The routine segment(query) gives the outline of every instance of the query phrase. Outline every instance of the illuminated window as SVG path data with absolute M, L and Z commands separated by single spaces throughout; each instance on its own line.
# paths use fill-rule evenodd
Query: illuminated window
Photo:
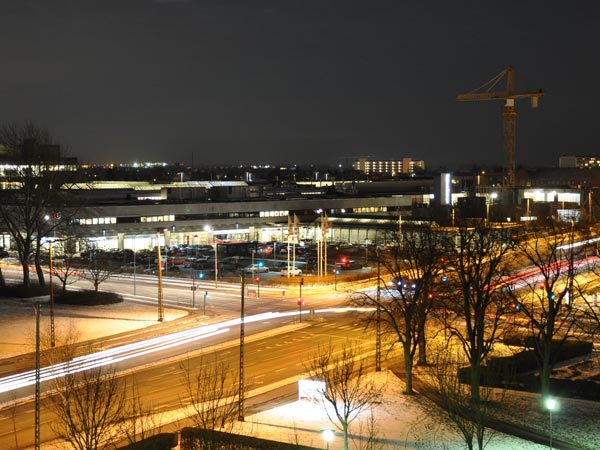
M 282 210 L 278 211 L 260 211 L 259 214 L 260 217 L 283 217 L 289 215 L 289 211 L 285 210 L 286 211 Z

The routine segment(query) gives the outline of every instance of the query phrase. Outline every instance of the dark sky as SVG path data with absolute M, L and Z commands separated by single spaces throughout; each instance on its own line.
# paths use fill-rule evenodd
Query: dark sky
M 600 73 L 600 3 L 596 1 L 560 2 L 545 1 L 309 0 L 123 0 L 109 1 L 63 0 L 1 0 L 0 5 L 0 123 L 30 119 L 49 130 L 81 162 L 176 161 L 199 164 L 236 163 L 347 163 L 360 156 L 425 159 L 427 166 L 501 163 L 501 101 L 456 103 L 455 95 L 473 90 L 511 64 L 515 67 L 517 91 L 543 88 L 546 94 L 538 109 L 531 109 L 527 100 L 518 101 L 517 162 L 532 165 L 557 165 L 560 154 L 598 155 L 598 114 L 600 95 L 596 87 Z

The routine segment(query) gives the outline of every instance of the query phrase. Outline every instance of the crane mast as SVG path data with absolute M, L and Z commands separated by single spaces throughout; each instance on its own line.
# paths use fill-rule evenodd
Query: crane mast
M 542 89 L 537 89 L 532 91 L 521 93 L 515 93 L 514 84 L 514 68 L 510 66 L 480 87 L 466 94 L 460 94 L 456 97 L 458 101 L 477 101 L 500 100 L 505 102 L 503 109 L 502 116 L 503 158 L 504 158 L 503 171 L 503 184 L 513 189 L 516 184 L 515 174 L 516 168 L 516 120 L 515 99 L 529 98 L 531 101 L 531 106 L 535 108 L 538 104 L 538 99 L 544 95 Z M 505 76 L 506 84 L 505 90 L 501 91 L 491 91 Z

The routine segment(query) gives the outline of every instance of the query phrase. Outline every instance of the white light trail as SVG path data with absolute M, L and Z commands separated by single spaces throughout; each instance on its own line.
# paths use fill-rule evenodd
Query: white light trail
M 68 361 L 41 368 L 40 373 L 40 382 L 46 382 L 68 374 L 72 374 L 95 368 L 113 364 L 196 341 L 228 332 L 232 327 L 240 324 L 241 318 L 236 318 L 217 324 L 209 325 L 173 333 L 123 345 L 75 357 Z M 35 370 L 28 371 L 0 378 L 0 394 L 29 386 L 35 385 Z M 270 312 L 244 317 L 244 323 L 251 323 L 298 315 L 297 310 L 282 312 Z M 351 311 L 370 311 L 374 308 L 329 308 L 316 310 L 315 313 L 341 313 Z M 311 311 L 302 311 L 303 314 L 307 314 Z

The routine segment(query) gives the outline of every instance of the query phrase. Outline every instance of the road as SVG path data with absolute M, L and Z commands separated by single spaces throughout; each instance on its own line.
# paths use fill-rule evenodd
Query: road
M 374 348 L 374 335 L 365 332 L 358 314 L 333 314 L 322 313 L 317 320 L 299 323 L 282 333 L 271 332 L 253 339 L 251 334 L 246 338 L 245 353 L 245 376 L 247 391 L 252 391 L 264 386 L 281 384 L 288 385 L 297 377 L 305 372 L 304 364 L 316 353 L 319 347 L 326 347 L 330 344 L 337 348 L 348 339 L 359 339 L 364 348 L 370 351 Z M 136 370 L 123 375 L 123 380 L 129 387 L 135 383 L 145 404 L 151 404 L 154 411 L 165 411 L 180 408 L 185 401 L 186 389 L 181 364 L 182 360 L 193 367 L 199 363 L 202 354 L 213 353 L 212 347 L 202 345 L 197 348 L 170 360 L 140 367 Z M 8 450 L 33 445 L 34 410 L 33 403 L 30 399 L 3 411 L 0 421 L 0 448 Z M 239 347 L 237 339 L 230 339 L 214 350 L 218 359 L 236 370 L 239 366 Z M 51 424 L 56 421 L 51 408 L 51 399 L 45 395 L 42 402 L 42 423 L 41 430 L 42 442 L 55 436 Z M 232 328 L 231 333 L 235 334 L 240 333 L 238 329 Z M 289 318 L 288 326 L 295 321 Z M 247 404 L 252 408 L 250 399 Z

